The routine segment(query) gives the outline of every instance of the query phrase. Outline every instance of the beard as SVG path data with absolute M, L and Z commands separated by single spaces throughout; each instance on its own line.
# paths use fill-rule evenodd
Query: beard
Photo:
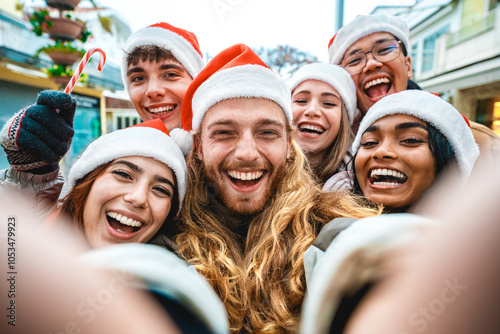
M 254 164 L 238 165 L 222 163 L 216 168 L 212 166 L 206 166 L 202 161 L 202 172 L 206 180 L 212 184 L 221 200 L 228 209 L 233 212 L 242 215 L 250 215 L 257 214 L 263 211 L 265 207 L 276 192 L 278 188 L 283 181 L 283 176 L 286 169 L 286 161 L 284 164 L 274 167 L 269 162 L 264 166 L 257 166 Z M 239 194 L 235 195 L 224 183 L 227 182 L 224 171 L 232 169 L 245 168 L 262 169 L 266 170 L 269 181 L 265 186 L 266 188 L 262 191 L 258 188 L 259 193 Z

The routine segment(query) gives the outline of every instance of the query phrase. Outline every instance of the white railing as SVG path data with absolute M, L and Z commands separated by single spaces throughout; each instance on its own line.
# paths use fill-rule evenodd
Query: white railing
M 496 11 L 494 10 L 488 14 L 480 19 L 476 19 L 462 27 L 459 31 L 452 33 L 448 34 L 447 41 L 447 47 L 449 48 L 453 46 L 461 43 L 485 32 L 493 28 L 495 23 Z

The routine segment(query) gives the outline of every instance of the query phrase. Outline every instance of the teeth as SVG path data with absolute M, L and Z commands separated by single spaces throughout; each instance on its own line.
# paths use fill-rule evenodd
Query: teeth
M 175 107 L 175 105 L 171 105 L 173 106 L 167 106 L 155 108 L 149 108 L 149 111 L 152 113 L 157 113 L 168 112 L 172 111 Z
M 301 131 L 302 129 L 306 129 L 314 131 L 321 133 L 325 132 L 324 131 L 321 127 L 313 125 L 307 124 L 303 125 L 300 126 Z
M 397 178 L 404 179 L 406 178 L 406 175 L 400 172 L 394 170 L 382 169 L 375 169 L 371 171 L 370 176 L 370 177 L 379 176 L 392 176 Z
M 263 172 L 262 171 L 243 173 L 245 172 L 232 171 L 228 171 L 228 175 L 233 178 L 243 180 L 252 180 L 260 178 L 263 174 Z
M 110 217 L 118 221 L 122 224 L 135 227 L 139 227 L 143 225 L 142 224 L 141 222 L 117 213 L 116 212 L 108 211 L 106 214 Z
M 399 185 L 402 183 L 392 182 L 373 182 L 374 185 L 378 185 L 393 186 Z
M 373 86 L 384 83 L 390 83 L 390 80 L 388 78 L 384 77 L 385 78 L 381 78 L 373 80 L 365 84 L 364 89 L 367 89 Z

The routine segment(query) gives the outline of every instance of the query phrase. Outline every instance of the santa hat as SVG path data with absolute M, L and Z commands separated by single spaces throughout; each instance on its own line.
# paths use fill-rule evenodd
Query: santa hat
M 406 50 L 410 50 L 409 35 L 409 29 L 405 21 L 395 16 L 388 16 L 377 14 L 372 15 L 362 15 L 358 16 L 352 21 L 340 29 L 333 37 L 330 41 L 328 46 L 329 50 L 329 59 L 331 64 L 340 65 L 345 53 L 352 44 L 364 37 L 373 33 L 380 32 L 388 32 L 402 42 Z
M 187 131 L 196 131 L 200 125 L 203 118 L 208 109 L 221 101 L 234 98 L 265 98 L 278 104 L 282 109 L 290 124 L 292 119 L 290 92 L 284 81 L 269 68 L 248 46 L 241 44 L 236 44 L 224 50 L 214 57 L 196 77 L 187 89 L 184 99 L 182 113 L 182 128 Z
M 150 45 L 154 45 L 169 51 L 173 54 L 176 59 L 186 70 L 193 79 L 204 66 L 203 56 L 199 46 L 198 41 L 194 33 L 173 26 L 164 22 L 160 22 L 141 29 L 131 35 L 126 42 L 122 59 L 122 66 L 121 71 L 122 77 L 125 87 L 128 87 L 127 72 L 128 67 L 127 60 L 128 54 L 133 51 L 136 47 Z
M 479 149 L 474 138 L 467 119 L 450 104 L 434 94 L 428 92 L 417 90 L 407 90 L 401 92 L 389 95 L 376 102 L 368 111 L 362 120 L 358 131 L 352 146 L 353 153 L 357 153 L 360 146 L 361 138 L 363 134 L 373 123 L 379 119 L 389 115 L 402 114 L 413 116 L 431 124 L 445 136 L 452 148 L 456 158 L 459 168 L 467 179 L 470 174 L 474 164 L 479 154 Z
M 355 85 L 349 73 L 339 66 L 335 65 L 320 63 L 315 63 L 313 64 L 309 64 L 302 67 L 293 75 L 289 82 L 290 91 L 293 93 L 294 89 L 303 82 L 307 80 L 318 80 L 326 83 L 333 87 L 340 95 L 340 97 L 347 110 L 348 119 L 351 125 L 357 108 L 356 90 Z
M 184 156 L 177 144 L 169 135 L 168 130 L 160 119 L 152 120 L 106 134 L 98 138 L 89 145 L 74 164 L 69 173 L 68 178 L 64 185 L 61 197 L 64 196 L 74 187 L 76 183 L 98 167 L 119 158 L 129 156 L 137 156 L 153 158 L 163 163 L 171 168 L 176 178 L 180 205 L 181 205 L 186 192 L 187 176 L 187 169 Z

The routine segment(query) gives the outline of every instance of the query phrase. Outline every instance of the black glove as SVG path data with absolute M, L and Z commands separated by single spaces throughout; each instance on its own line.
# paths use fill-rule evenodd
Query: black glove
M 21 110 L 5 124 L 0 134 L 0 142 L 6 153 L 9 162 L 14 169 L 35 174 L 45 174 L 56 170 L 59 166 L 59 162 L 69 149 L 74 132 L 73 127 L 73 120 L 77 103 L 70 95 L 56 91 L 47 90 L 40 93 L 35 104 Z

